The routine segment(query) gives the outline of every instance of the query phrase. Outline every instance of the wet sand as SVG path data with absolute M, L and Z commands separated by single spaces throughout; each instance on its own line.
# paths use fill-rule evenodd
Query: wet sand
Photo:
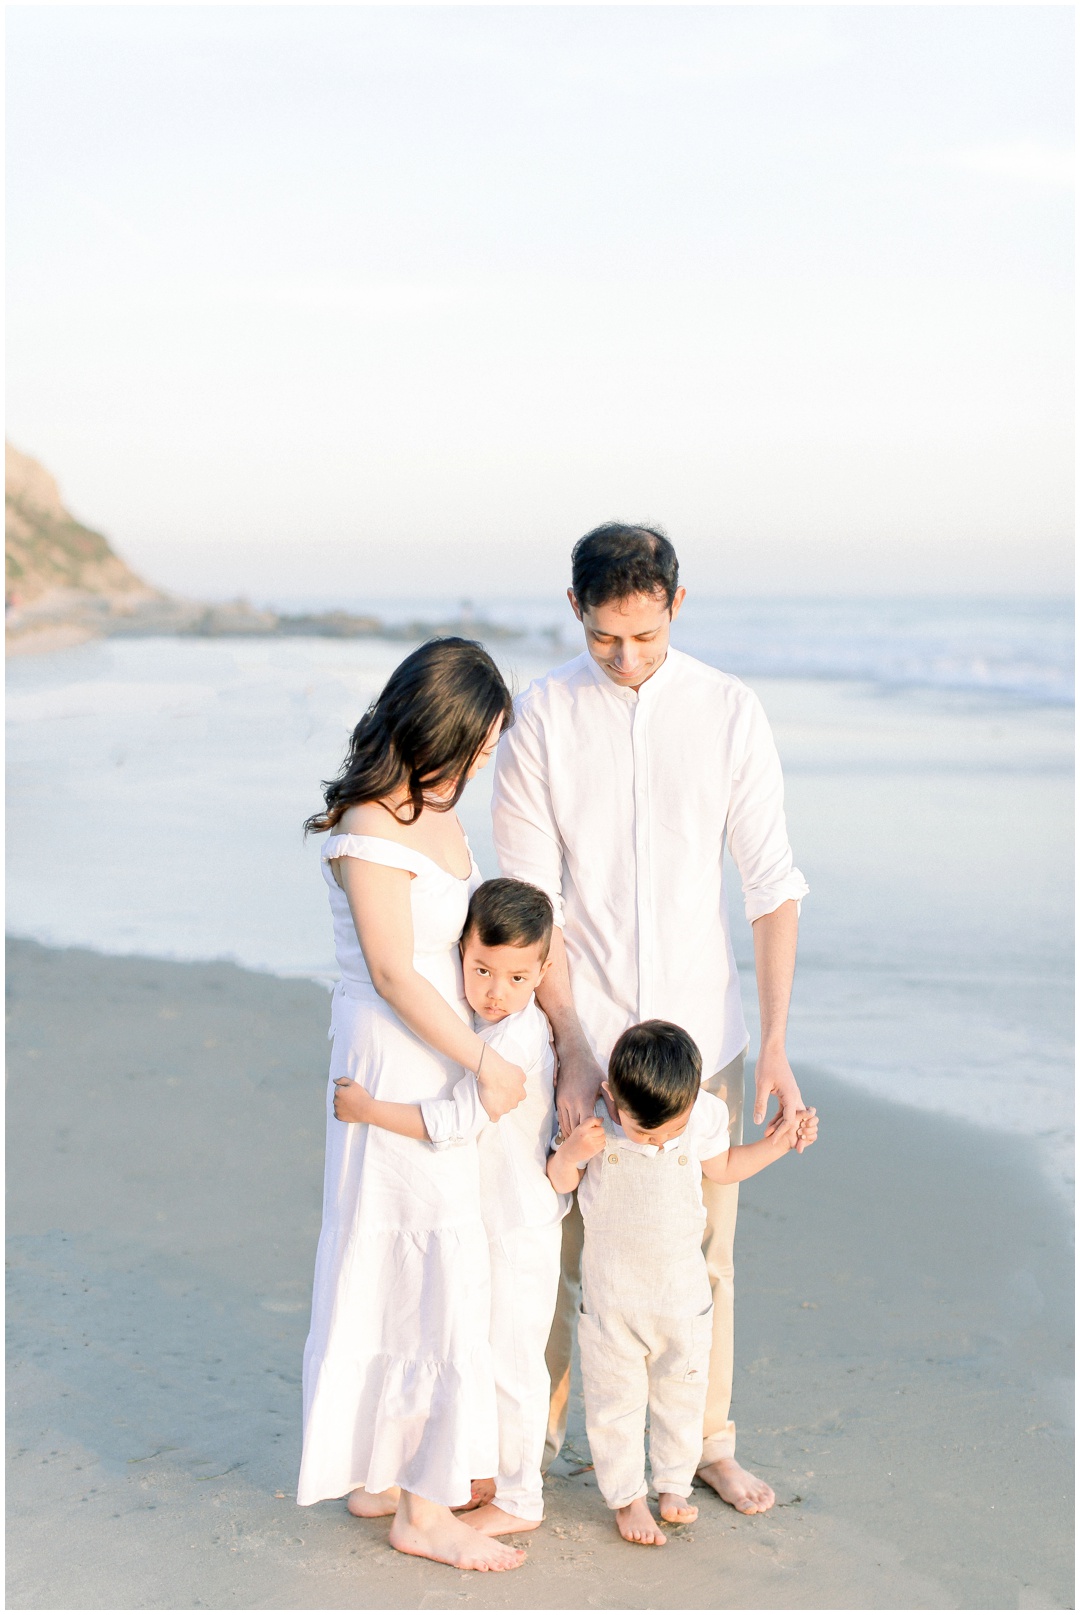
M 508 1609 L 1071 1608 L 1071 1262 L 1066 1215 L 1037 1172 L 1033 1145 L 866 1098 L 813 1069 L 799 1070 L 804 1093 L 822 1114 L 823 1143 L 744 1187 L 737 1252 L 736 1414 L 742 1460 L 773 1483 L 779 1504 L 768 1516 L 746 1519 L 699 1491 L 700 1519 L 657 1551 L 619 1541 L 589 1472 L 580 1403 L 549 1491 L 548 1524 L 527 1539 L 527 1567 L 504 1576 L 472 1575 L 394 1554 L 384 1521 L 354 1522 L 339 1503 L 295 1507 L 301 1358 L 319 1219 L 328 996 L 318 986 L 214 966 L 112 958 L 9 941 L 9 1357 L 8 1608 Z

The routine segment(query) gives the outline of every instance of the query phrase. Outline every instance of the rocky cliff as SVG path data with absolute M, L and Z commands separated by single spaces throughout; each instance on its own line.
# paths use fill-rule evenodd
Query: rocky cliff
M 58 591 L 108 599 L 120 610 L 162 597 L 146 584 L 112 551 L 106 538 L 76 520 L 64 507 L 56 481 L 38 462 L 7 443 L 5 468 L 6 592 L 9 605 L 18 609 L 42 604 Z
M 377 616 L 336 611 L 306 614 L 286 614 L 256 609 L 244 600 L 213 604 L 175 597 L 146 584 L 114 553 L 104 536 L 78 522 L 64 507 L 55 479 L 36 461 L 7 444 L 6 455 L 6 654 L 56 650 L 97 637 L 176 635 L 207 637 L 270 636 L 355 638 L 380 637 L 411 642 L 449 633 L 491 639 L 519 638 L 517 631 L 475 618 L 464 601 L 461 617 L 448 622 L 385 625 Z

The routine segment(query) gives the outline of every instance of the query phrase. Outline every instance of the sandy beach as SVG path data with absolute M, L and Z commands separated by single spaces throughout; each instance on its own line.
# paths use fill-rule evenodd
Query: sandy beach
M 768 1517 L 744 1519 L 702 1492 L 700 1520 L 658 1551 L 620 1543 L 589 1472 L 580 1403 L 550 1488 L 547 1526 L 530 1538 L 523 1571 L 482 1577 L 400 1557 L 386 1545 L 386 1522 L 356 1522 L 335 1502 L 300 1511 L 293 1500 L 299 1445 L 300 1366 L 319 1217 L 328 998 L 321 988 L 216 964 L 171 964 L 9 942 L 9 1178 L 10 1290 L 8 1607 L 19 1608 L 1071 1608 L 1071 1262 L 1065 1213 L 1037 1170 L 1034 1144 L 870 1099 L 810 1068 L 798 1070 L 804 1093 L 824 1118 L 820 1147 L 744 1188 L 739 1230 L 736 1397 L 741 1457 L 775 1485 L 779 1504 Z

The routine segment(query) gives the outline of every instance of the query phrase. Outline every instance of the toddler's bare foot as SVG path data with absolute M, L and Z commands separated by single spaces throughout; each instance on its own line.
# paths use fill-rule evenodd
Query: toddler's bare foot
M 702 1466 L 698 1472 L 698 1478 L 713 1488 L 722 1499 L 738 1511 L 748 1515 L 766 1512 L 775 1503 L 775 1495 L 771 1487 L 744 1469 L 730 1456 Z
M 698 1516 L 698 1509 L 679 1494 L 659 1493 L 659 1511 L 663 1521 L 676 1525 L 684 1525 L 692 1523 Z
M 616 1522 L 621 1536 L 629 1542 L 645 1545 L 666 1545 L 667 1538 L 656 1523 L 649 1509 L 645 1498 L 639 1498 L 629 1505 L 616 1510 Z
M 484 1505 L 470 1515 L 469 1526 L 474 1530 L 489 1536 L 531 1531 L 539 1527 L 543 1521 L 525 1519 L 506 1512 L 492 1502 Z
M 469 1503 L 453 1511 L 457 1513 L 469 1512 L 478 1508 L 494 1499 L 496 1487 L 494 1477 L 482 1479 L 473 1479 L 471 1483 L 471 1491 Z
M 356 1488 L 351 1492 L 347 1501 L 348 1511 L 356 1517 L 369 1518 L 395 1514 L 400 1498 L 400 1490 L 396 1485 L 380 1493 L 369 1493 L 363 1488 Z
M 398 1551 L 435 1560 L 463 1570 L 488 1571 L 504 1571 L 517 1569 L 526 1561 L 523 1550 L 512 1548 L 476 1531 L 453 1515 L 449 1509 L 403 1492 L 389 1534 L 390 1545 Z

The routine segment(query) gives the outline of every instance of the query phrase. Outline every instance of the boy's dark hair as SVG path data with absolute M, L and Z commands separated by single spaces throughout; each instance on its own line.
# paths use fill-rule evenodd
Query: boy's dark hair
M 616 1042 L 609 1061 L 608 1082 L 618 1107 L 626 1110 L 643 1129 L 648 1130 L 659 1127 L 688 1110 L 696 1099 L 700 1088 L 702 1068 L 701 1055 L 695 1042 L 683 1029 L 671 1023 L 654 1019 L 629 1028 Z
M 640 594 L 651 595 L 663 593 L 669 611 L 679 584 L 678 560 L 673 547 L 661 528 L 609 522 L 594 529 L 577 541 L 572 552 L 572 588 L 579 604 L 584 610 Z
M 474 930 L 483 946 L 541 946 L 543 958 L 547 958 L 554 921 L 553 908 L 549 897 L 536 886 L 516 879 L 499 878 L 483 882 L 472 894 L 463 931 L 462 943 Z

